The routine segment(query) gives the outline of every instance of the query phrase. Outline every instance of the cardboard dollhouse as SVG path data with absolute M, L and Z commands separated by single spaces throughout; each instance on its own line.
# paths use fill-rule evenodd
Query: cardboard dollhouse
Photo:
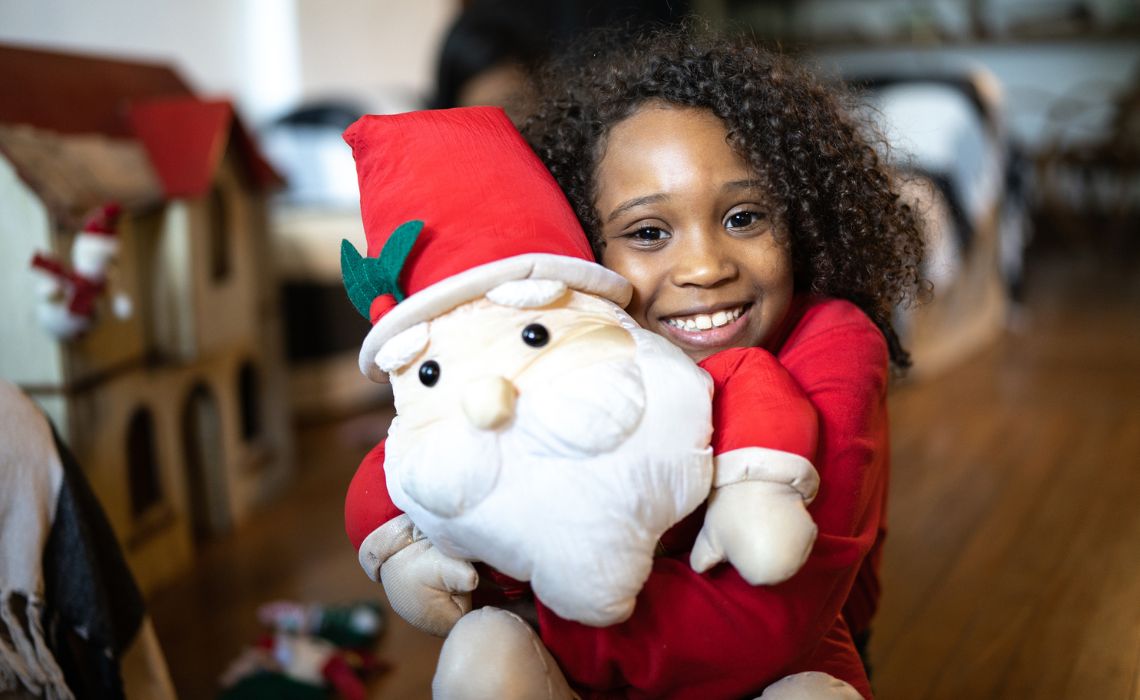
M 269 257 L 266 194 L 281 182 L 241 124 L 230 102 L 199 100 L 177 74 L 164 66 L 0 46 L 0 297 L 0 375 L 16 383 L 43 407 L 82 464 L 116 531 L 142 589 L 151 591 L 191 566 L 196 539 L 229 530 L 284 483 L 291 467 L 278 297 Z M 37 324 L 37 283 L 29 263 L 37 252 L 65 261 L 87 214 L 110 201 L 119 203 L 117 260 L 107 274 L 109 288 L 131 300 L 131 314 L 122 318 L 110 312 L 109 296 L 98 300 L 90 329 L 71 340 L 58 340 Z

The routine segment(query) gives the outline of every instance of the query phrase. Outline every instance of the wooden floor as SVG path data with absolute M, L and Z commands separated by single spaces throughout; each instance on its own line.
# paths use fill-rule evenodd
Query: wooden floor
M 873 642 L 876 688 L 881 698 L 1140 698 L 1140 272 L 1135 265 L 1107 267 L 1088 258 L 1065 260 L 1055 257 L 1039 263 L 1031 277 L 1022 328 L 951 374 L 897 391 L 892 399 L 893 451 L 890 536 L 886 555 L 883 607 Z
M 942 376 L 896 387 L 892 399 L 894 464 L 883 606 L 872 643 L 877 695 L 883 699 L 962 698 L 1140 698 L 1140 267 L 1053 255 L 1033 261 L 1020 326 L 966 364 Z M 386 426 L 387 415 L 381 414 L 305 428 L 299 434 L 301 473 L 293 491 L 235 535 L 204 547 L 197 570 L 181 584 L 156 596 L 151 607 L 176 685 L 184 698 L 210 698 L 218 673 L 258 633 L 254 612 L 260 602 L 277 598 L 333 602 L 380 595 L 360 571 L 341 528 L 341 498 L 355 464 Z M 393 618 L 380 652 L 394 669 L 372 685 L 374 698 L 425 698 L 439 643 Z
M 218 677 L 232 660 L 263 631 L 255 618 L 258 606 L 273 599 L 332 604 L 376 599 L 387 608 L 381 589 L 363 574 L 343 528 L 343 498 L 348 482 L 365 453 L 385 435 L 392 413 L 381 412 L 302 428 L 297 436 L 299 476 L 290 492 L 232 536 L 203 546 L 197 570 L 182 582 L 155 595 L 150 607 L 179 697 L 185 700 L 215 697 Z M 415 630 L 389 611 L 380 654 L 393 668 L 370 684 L 373 698 L 430 698 L 429 685 L 441 641 Z

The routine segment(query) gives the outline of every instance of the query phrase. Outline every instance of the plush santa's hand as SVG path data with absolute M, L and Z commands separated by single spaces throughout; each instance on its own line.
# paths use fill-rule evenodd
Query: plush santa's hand
M 439 551 L 416 529 L 407 515 L 402 515 L 385 524 L 369 535 L 361 545 L 359 556 L 361 564 L 372 579 L 381 581 L 393 610 L 409 623 L 421 630 L 437 636 L 445 636 L 459 619 L 471 609 L 471 593 L 478 584 L 478 575 L 470 562 L 450 557 Z
M 849 684 L 826 673 L 809 671 L 788 676 L 769 686 L 765 690 L 756 700 L 862 700 L 862 696 Z
M 817 528 L 806 508 L 818 487 L 818 476 L 808 460 L 793 454 L 759 448 L 744 448 L 716 457 L 717 473 L 702 527 L 690 556 L 690 564 L 695 571 L 703 572 L 722 561 L 729 561 L 751 585 L 770 585 L 789 579 L 805 562 L 816 537 Z

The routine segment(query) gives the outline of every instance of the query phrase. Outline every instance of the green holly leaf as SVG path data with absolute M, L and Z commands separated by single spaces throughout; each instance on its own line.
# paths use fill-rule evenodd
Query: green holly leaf
M 370 259 L 363 257 L 348 240 L 342 240 L 341 251 L 341 262 L 342 280 L 349 298 L 356 309 L 363 317 L 368 318 L 371 302 L 378 295 L 373 292 L 383 283 L 377 272 L 376 266 L 369 264 Z
M 405 295 L 398 287 L 397 281 L 409 254 L 423 228 L 424 222 L 417 220 L 412 220 L 401 225 L 394 231 L 386 242 L 378 258 L 386 270 L 391 270 L 392 292 L 396 298 L 397 302 L 403 301 Z
M 398 280 L 408 256 L 424 225 L 422 221 L 412 220 L 401 225 L 389 237 L 377 258 L 363 257 L 349 241 L 343 239 L 341 249 L 341 266 L 343 283 L 350 300 L 361 315 L 368 319 L 372 302 L 378 295 L 391 294 L 399 303 L 407 297 L 399 287 Z

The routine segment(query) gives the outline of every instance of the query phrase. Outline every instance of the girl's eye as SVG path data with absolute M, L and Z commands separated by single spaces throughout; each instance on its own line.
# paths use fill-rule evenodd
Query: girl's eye
M 433 386 L 439 381 L 441 370 L 439 365 L 435 360 L 430 360 L 423 363 L 420 367 L 418 373 L 419 379 L 423 385 L 429 388 Z
M 754 226 L 760 223 L 766 218 L 764 214 L 756 212 L 746 211 L 742 211 L 730 215 L 726 220 L 725 224 L 728 229 L 746 229 Z
M 526 326 L 522 331 L 521 337 L 524 343 L 529 346 L 537 348 L 546 345 L 550 337 L 548 329 L 544 326 L 536 323 Z
M 669 238 L 669 234 L 660 228 L 648 226 L 640 228 L 625 235 L 628 238 L 640 243 L 654 243 Z

